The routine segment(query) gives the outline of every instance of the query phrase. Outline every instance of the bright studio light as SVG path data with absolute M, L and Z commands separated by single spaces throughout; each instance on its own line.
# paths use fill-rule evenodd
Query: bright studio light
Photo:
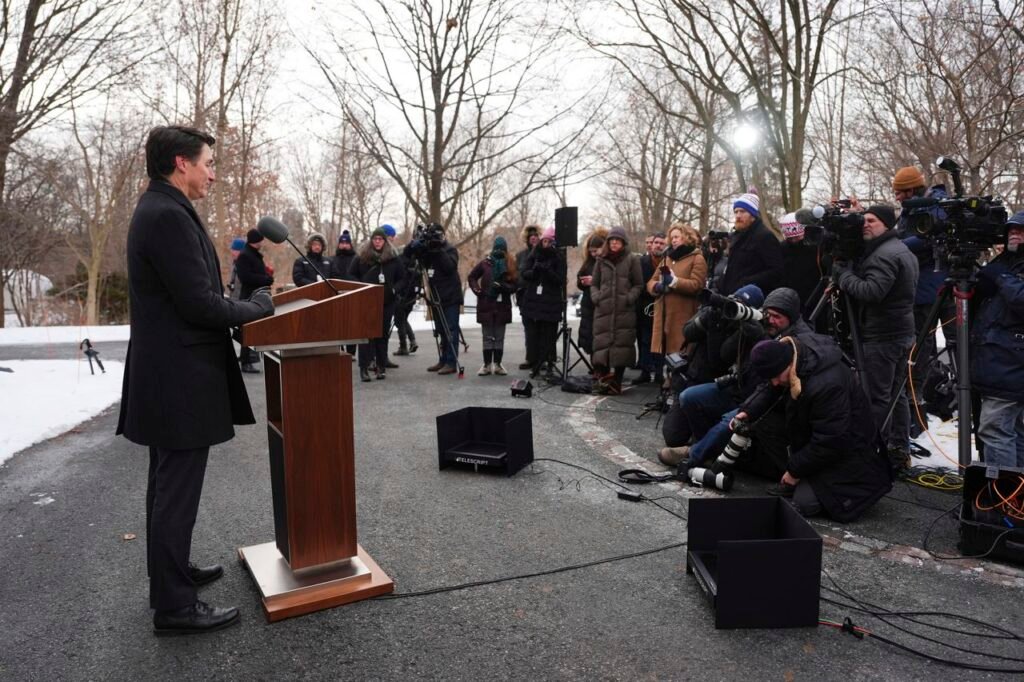
M 735 129 L 733 135 L 733 141 L 735 146 L 740 150 L 745 151 L 754 147 L 758 142 L 760 138 L 759 131 L 754 127 L 746 123 L 741 123 Z

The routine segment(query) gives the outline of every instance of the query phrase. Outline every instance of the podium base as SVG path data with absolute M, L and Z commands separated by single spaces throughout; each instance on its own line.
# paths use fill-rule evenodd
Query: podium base
M 273 622 L 393 592 L 394 583 L 359 545 L 357 556 L 346 560 L 300 570 L 293 571 L 278 550 L 275 541 L 239 549 L 239 560 L 251 574 L 261 595 L 264 611 L 268 621 Z

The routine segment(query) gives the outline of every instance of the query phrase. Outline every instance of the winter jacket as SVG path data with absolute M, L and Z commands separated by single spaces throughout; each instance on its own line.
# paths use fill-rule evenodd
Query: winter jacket
M 931 241 L 917 236 L 912 226 L 912 216 L 924 213 L 931 215 L 933 220 L 946 220 L 946 213 L 940 207 L 934 206 L 901 212 L 895 228 L 899 237 L 918 260 L 919 276 L 914 301 L 915 305 L 931 305 L 937 297 L 938 292 L 948 275 L 948 271 L 944 269 L 936 271 L 933 245 Z M 932 187 L 925 193 L 925 197 L 934 198 L 939 200 L 949 198 L 945 186 L 940 184 Z
M 240 298 L 246 301 L 251 295 L 258 288 L 272 285 L 274 280 L 273 276 L 268 274 L 262 253 L 247 243 L 235 261 L 235 267 L 241 287 Z
M 591 293 L 595 308 L 593 327 L 594 333 L 592 361 L 596 365 L 609 368 L 632 366 L 636 359 L 636 301 L 643 289 L 644 283 L 639 259 L 631 254 L 627 243 L 617 259 L 610 257 L 606 242 L 604 256 L 597 259 L 594 269 Z
M 735 231 L 730 235 L 730 245 L 724 272 L 717 289 L 724 294 L 728 294 L 747 284 L 756 284 L 765 295 L 775 288 L 781 285 L 783 270 L 782 250 L 778 239 L 758 218 L 747 230 Z
M 698 248 L 684 255 L 677 251 L 670 249 L 646 282 L 646 291 L 655 297 L 651 351 L 655 353 L 671 353 L 681 350 L 686 342 L 683 331 L 684 326 L 695 313 L 698 307 L 697 294 L 704 288 L 707 272 L 707 267 L 702 254 Z M 668 267 L 672 276 L 669 287 L 660 293 L 656 292 L 656 286 L 663 281 L 661 267 Z M 664 328 L 665 348 L 661 347 Z M 677 255 L 678 259 L 673 258 L 673 253 Z
M 405 269 L 394 247 L 386 241 L 381 251 L 377 253 L 373 248 L 371 239 L 367 241 L 359 247 L 356 258 L 352 260 L 349 279 L 370 284 L 378 284 L 384 287 L 384 307 L 394 306 L 395 301 L 395 288 L 400 285 L 405 276 Z
M 877 448 L 875 428 L 867 398 L 857 383 L 853 371 L 843 363 L 841 350 L 831 337 L 812 333 L 798 337 L 796 372 L 800 382 L 782 390 L 789 450 L 787 469 L 792 476 L 809 482 L 828 516 L 839 522 L 853 522 L 891 489 L 889 464 L 883 453 Z M 742 406 L 743 411 L 756 396 Z
M 524 269 L 527 257 L 531 254 L 532 248 L 529 244 L 530 237 L 534 234 L 540 237 L 540 229 L 536 226 L 528 225 L 523 228 L 520 235 L 524 248 L 515 254 L 516 270 L 520 274 L 518 287 L 515 296 L 517 305 L 521 307 L 522 305 L 525 293 L 525 283 L 522 279 L 521 274 Z
M 852 268 L 834 266 L 834 274 L 839 287 L 853 299 L 853 308 L 862 341 L 883 341 L 913 337 L 916 332 L 913 309 L 918 273 L 918 263 L 907 247 L 900 241 L 894 230 L 889 230 L 878 237 L 867 242 L 864 252 Z
M 116 432 L 138 444 L 177 450 L 200 448 L 230 440 L 234 435 L 233 424 L 251 424 L 255 422 L 228 329 L 263 317 L 256 303 L 224 299 L 220 276 L 220 265 L 213 244 L 192 205 L 180 191 L 166 182 L 153 180 L 140 198 L 128 228 L 127 255 L 131 331 L 123 377 L 122 399 Z
M 334 279 L 347 280 L 351 280 L 350 273 L 353 261 L 356 257 L 355 249 L 345 250 L 337 249 L 334 256 L 331 260 L 330 277 Z
M 1000 255 L 979 272 L 979 287 L 972 304 L 976 306 L 977 312 L 970 330 L 971 376 L 972 385 L 982 396 L 1024 402 L 1024 254 L 1017 255 L 1006 252 Z M 986 280 L 993 293 L 985 291 Z M 977 293 L 983 294 L 979 300 Z
M 490 325 L 495 324 L 509 324 L 512 320 L 512 299 L 517 286 L 517 278 L 514 271 L 506 271 L 500 282 L 494 284 L 493 277 L 493 259 L 489 256 L 477 264 L 470 272 L 467 278 L 467 284 L 477 296 L 477 306 L 476 319 L 478 323 Z
M 524 264 L 519 278 L 522 294 L 520 302 L 522 318 L 550 322 L 560 321 L 564 304 L 562 292 L 566 276 L 566 264 L 555 247 L 542 248 L 539 243 L 524 259 Z
M 313 264 L 327 277 L 331 277 L 331 260 L 322 253 L 317 254 L 310 251 L 302 257 L 296 259 L 293 266 L 292 277 L 296 286 L 303 286 L 314 283 L 321 278 L 314 268 Z
M 459 255 L 456 248 L 445 241 L 437 248 L 427 248 L 420 254 L 420 258 L 427 275 L 430 288 L 433 296 L 437 298 L 441 307 L 445 308 L 463 304 L 463 293 L 461 281 L 458 270 Z
M 580 306 L 580 320 L 578 330 L 578 342 L 581 348 L 589 355 L 593 353 L 593 328 L 594 306 L 591 294 L 591 285 L 582 283 L 582 277 L 592 276 L 595 261 L 585 261 L 577 273 L 577 286 L 581 293 Z

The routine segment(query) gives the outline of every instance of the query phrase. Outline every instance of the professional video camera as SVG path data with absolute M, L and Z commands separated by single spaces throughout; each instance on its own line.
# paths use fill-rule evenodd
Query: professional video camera
M 414 256 L 419 257 L 427 251 L 439 249 L 444 245 L 445 241 L 444 231 L 442 226 L 436 223 L 432 223 L 428 225 L 420 224 L 416 226 L 413 234 L 413 238 L 408 245 L 407 248 Z
M 988 196 L 964 196 L 960 167 L 955 160 L 940 156 L 936 163 L 938 167 L 950 173 L 954 186 L 955 196 L 947 199 L 931 197 L 917 197 L 902 202 L 903 209 L 907 211 L 909 227 L 919 236 L 934 241 L 937 262 L 951 270 L 970 271 L 976 266 L 978 256 L 992 247 L 1005 241 L 1006 231 L 1007 211 L 1001 200 Z
M 862 229 L 864 223 L 863 214 L 849 211 L 852 201 L 845 199 L 835 201 L 826 206 L 816 206 L 809 211 L 802 209 L 797 212 L 797 219 L 799 223 L 820 227 L 823 231 L 821 241 L 823 251 L 839 260 L 855 260 L 862 253 L 864 246 Z
M 730 296 L 723 296 L 705 288 L 698 295 L 698 300 L 701 305 L 705 305 L 720 309 L 723 318 L 732 321 L 759 321 L 764 317 L 760 310 L 747 306 Z
M 729 238 L 730 232 L 723 230 L 710 230 L 706 235 L 708 240 L 724 240 Z

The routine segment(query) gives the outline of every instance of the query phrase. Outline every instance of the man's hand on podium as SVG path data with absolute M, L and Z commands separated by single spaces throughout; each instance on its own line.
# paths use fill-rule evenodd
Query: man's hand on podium
M 261 317 L 265 317 L 273 315 L 274 311 L 274 305 L 271 296 L 269 287 L 261 287 L 253 292 L 248 301 L 254 303 L 259 307 L 262 314 Z

